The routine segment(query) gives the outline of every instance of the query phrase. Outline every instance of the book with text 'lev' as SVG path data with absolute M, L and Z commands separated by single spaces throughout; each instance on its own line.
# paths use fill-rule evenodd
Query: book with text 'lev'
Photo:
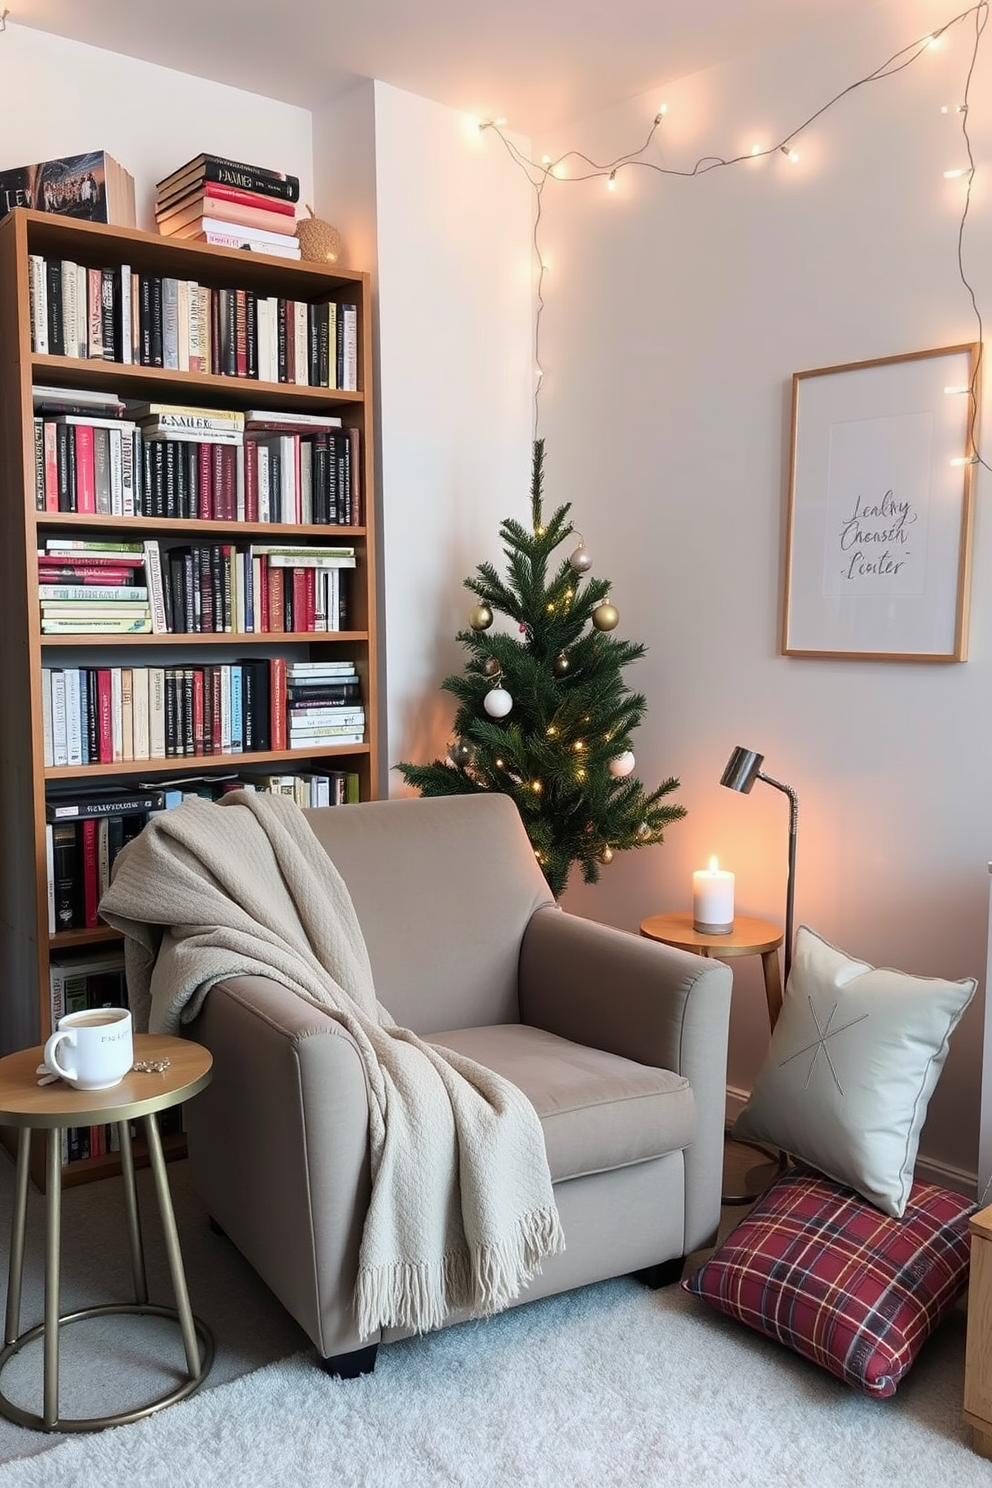
M 132 227 L 136 224 L 134 178 L 105 151 L 95 151 L 0 171 L 0 216 L 17 206 L 92 221 Z

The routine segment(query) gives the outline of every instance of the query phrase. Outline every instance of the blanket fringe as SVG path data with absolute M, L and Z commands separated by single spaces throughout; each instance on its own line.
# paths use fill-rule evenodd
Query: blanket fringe
M 503 1310 L 520 1294 L 522 1286 L 540 1271 L 541 1261 L 566 1249 L 557 1209 L 553 1205 L 522 1215 L 511 1235 L 473 1248 L 472 1252 L 447 1253 L 438 1263 L 396 1261 L 387 1265 L 360 1268 L 355 1293 L 358 1332 L 364 1340 L 384 1327 L 399 1327 L 422 1333 L 439 1329 L 453 1311 L 468 1309 L 473 1316 L 488 1316 Z

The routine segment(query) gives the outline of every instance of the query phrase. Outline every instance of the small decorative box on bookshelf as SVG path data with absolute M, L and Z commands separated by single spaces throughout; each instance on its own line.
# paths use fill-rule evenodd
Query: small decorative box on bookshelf
M 118 852 L 149 818 L 193 793 L 211 796 L 236 788 L 285 791 L 304 806 L 345 804 L 377 795 L 376 629 L 369 284 L 363 273 L 78 221 L 18 208 L 0 222 L 0 477 L 4 538 L 0 553 L 5 612 L 0 634 L 0 818 L 6 870 L 0 877 L 0 1053 L 43 1040 L 68 996 L 102 995 L 119 965 L 120 941 L 99 919 L 99 902 Z M 68 1153 L 75 1178 L 113 1169 L 100 1132 Z

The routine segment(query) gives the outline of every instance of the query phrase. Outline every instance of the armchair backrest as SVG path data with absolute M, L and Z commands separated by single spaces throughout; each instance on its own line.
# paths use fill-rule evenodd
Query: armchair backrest
M 512 800 L 499 794 L 426 798 L 406 798 L 306 811 L 307 820 L 348 886 L 367 943 L 378 999 L 396 1021 L 420 1033 L 519 1021 L 517 990 L 520 947 L 524 931 L 535 909 L 555 904 Z

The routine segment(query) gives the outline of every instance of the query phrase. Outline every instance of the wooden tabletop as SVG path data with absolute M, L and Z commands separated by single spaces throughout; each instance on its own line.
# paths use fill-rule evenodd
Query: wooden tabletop
M 37 1068 L 43 1061 L 43 1044 L 0 1058 L 0 1125 L 46 1128 L 107 1123 L 129 1120 L 173 1106 L 195 1095 L 209 1083 L 213 1058 L 207 1049 L 191 1041 L 164 1035 L 134 1034 L 134 1062 L 169 1060 L 168 1068 L 160 1072 L 140 1072 L 132 1069 L 116 1086 L 102 1090 L 76 1090 L 61 1080 L 39 1086 Z
M 693 916 L 691 911 L 653 915 L 643 920 L 640 925 L 640 935 L 669 945 L 722 959 L 774 951 L 782 944 L 784 933 L 781 927 L 762 919 L 740 915 L 735 916 L 732 930 L 725 934 L 700 933 L 693 930 Z

